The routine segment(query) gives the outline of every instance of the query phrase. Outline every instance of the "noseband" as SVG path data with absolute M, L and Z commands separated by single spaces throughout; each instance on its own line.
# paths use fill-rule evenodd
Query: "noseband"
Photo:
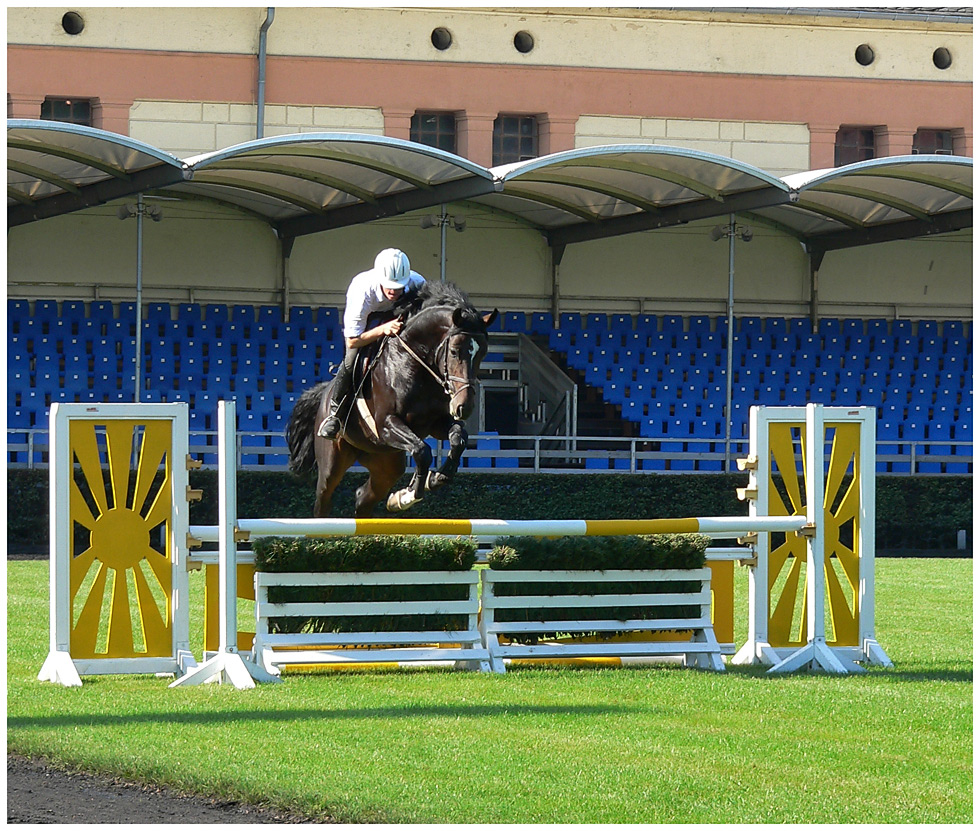
M 404 347 L 411 357 L 425 369 L 440 385 L 446 395 L 450 397 L 449 406 L 450 414 L 453 414 L 455 400 L 465 393 L 467 389 L 475 389 L 475 384 L 470 380 L 449 374 L 449 341 L 452 336 L 461 334 L 473 337 L 475 333 L 453 326 L 446 334 L 435 349 L 435 364 L 439 364 L 439 353 L 443 350 L 444 357 L 443 361 L 444 369 L 442 377 L 420 357 L 400 334 L 396 334 L 394 338 Z

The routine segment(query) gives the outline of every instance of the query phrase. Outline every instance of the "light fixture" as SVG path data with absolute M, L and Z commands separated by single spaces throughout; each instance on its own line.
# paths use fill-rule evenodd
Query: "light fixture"
M 420 217 L 419 224 L 422 229 L 440 227 L 440 278 L 442 282 L 446 282 L 446 230 L 450 225 L 455 231 L 460 232 L 464 231 L 466 227 L 466 218 L 463 214 L 448 215 L 444 204 L 439 215 L 426 214 Z
M 724 238 L 728 238 L 728 281 L 727 322 L 726 373 L 725 462 L 724 467 L 726 472 L 731 472 L 731 433 L 733 389 L 734 286 L 735 268 L 735 241 L 737 237 L 745 242 L 751 242 L 754 233 L 750 227 L 737 224 L 733 212 L 727 224 L 713 227 L 710 232 L 710 236 L 713 241 L 718 241 Z
M 142 291 L 143 239 L 143 218 L 148 217 L 155 222 L 160 222 L 164 216 L 159 206 L 145 204 L 142 193 L 137 195 L 137 202 L 124 204 L 118 207 L 116 213 L 118 218 L 123 221 L 136 216 L 137 226 L 136 312 L 135 361 L 135 401 L 140 403 L 143 380 L 142 339 Z

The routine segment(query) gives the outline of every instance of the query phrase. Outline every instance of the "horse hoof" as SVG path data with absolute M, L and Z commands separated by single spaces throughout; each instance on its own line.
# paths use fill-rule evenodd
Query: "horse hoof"
M 413 491 L 407 488 L 400 491 L 391 493 L 388 498 L 387 503 L 387 509 L 391 512 L 398 512 L 403 511 L 415 504 L 419 500 L 415 498 Z
M 450 477 L 436 471 L 430 471 L 427 477 L 425 487 L 427 491 L 434 491 L 450 482 Z

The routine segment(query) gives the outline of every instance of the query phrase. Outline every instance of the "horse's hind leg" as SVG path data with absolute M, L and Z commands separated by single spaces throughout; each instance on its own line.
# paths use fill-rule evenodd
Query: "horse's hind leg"
M 406 458 L 402 452 L 368 455 L 362 456 L 362 461 L 369 470 L 369 477 L 356 493 L 355 504 L 355 517 L 370 517 L 378 503 L 388 495 L 406 469 Z
M 317 438 L 317 453 L 318 475 L 316 498 L 314 508 L 314 517 L 326 517 L 330 515 L 333 494 L 348 469 L 356 460 L 356 451 L 352 446 L 341 440 L 336 442 Z

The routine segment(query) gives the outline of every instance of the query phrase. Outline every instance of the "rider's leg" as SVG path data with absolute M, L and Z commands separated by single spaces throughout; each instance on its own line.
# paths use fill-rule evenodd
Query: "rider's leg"
M 351 392 L 353 381 L 353 370 L 358 348 L 348 348 L 335 376 L 331 394 L 331 399 L 329 411 L 318 431 L 319 436 L 330 439 L 336 438 L 340 431 L 339 409 Z

